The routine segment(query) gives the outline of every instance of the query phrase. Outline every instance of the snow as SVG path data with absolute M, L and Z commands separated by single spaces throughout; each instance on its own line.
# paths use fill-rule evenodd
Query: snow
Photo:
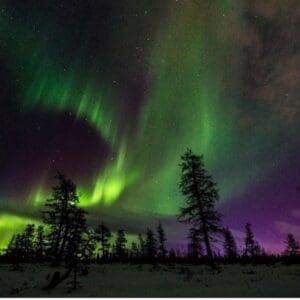
M 106 265 L 91 265 L 88 274 L 84 276 L 79 276 L 81 287 L 74 291 L 69 291 L 71 276 L 50 292 L 42 289 L 49 283 L 49 279 L 55 271 L 66 272 L 63 268 L 52 268 L 48 266 L 39 264 L 21 264 L 21 270 L 14 270 L 12 265 L 0 264 L 0 296 L 29 297 L 73 297 L 77 296 L 84 297 L 199 297 L 274 297 L 300 297 L 300 265 L 286 265 L 278 264 L 270 266 L 258 265 L 222 265 L 219 270 L 213 270 L 206 266 L 173 265 L 173 266 L 160 265 L 156 267 L 149 265 L 112 264 Z

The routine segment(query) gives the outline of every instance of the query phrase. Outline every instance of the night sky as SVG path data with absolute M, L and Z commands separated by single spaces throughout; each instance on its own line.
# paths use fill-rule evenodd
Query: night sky
M 300 238 L 300 193 L 296 190 L 300 182 L 300 41 L 299 37 L 300 4 L 299 0 L 243 0 L 125 0 L 121 1 L 101 0 L 1 0 L 0 5 L 0 238 L 3 246 L 14 232 L 20 231 L 27 222 L 39 222 L 41 207 L 50 194 L 56 172 L 61 171 L 77 183 L 82 206 L 88 211 L 91 225 L 103 219 L 113 230 L 123 228 L 132 235 L 144 232 L 147 226 L 156 226 L 159 219 L 166 228 L 170 246 L 185 244 L 186 228 L 177 222 L 175 217 L 183 200 L 178 188 L 180 155 L 188 148 L 203 154 L 208 169 L 218 183 L 220 194 L 219 210 L 224 214 L 223 223 L 230 226 L 238 241 L 242 241 L 244 223 L 251 222 L 258 240 L 269 251 L 275 252 L 283 248 L 285 236 L 289 231 Z

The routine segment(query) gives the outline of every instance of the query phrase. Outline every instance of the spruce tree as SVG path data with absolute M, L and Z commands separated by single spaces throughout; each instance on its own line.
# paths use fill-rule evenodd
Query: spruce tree
M 25 228 L 24 232 L 21 235 L 20 242 L 21 240 L 21 247 L 23 254 L 23 255 L 26 260 L 30 260 L 33 259 L 34 253 L 34 243 L 35 225 L 33 224 L 28 224 Z
M 121 229 L 117 231 L 117 235 L 115 245 L 115 254 L 117 258 L 118 259 L 123 260 L 126 256 L 126 246 L 127 240 L 125 235 L 125 231 Z
M 13 263 L 16 263 L 18 259 L 18 254 L 16 253 L 17 235 L 15 234 L 14 233 L 8 244 L 6 251 L 6 255 L 9 260 Z
M 261 249 L 257 241 L 255 240 L 254 235 L 252 229 L 252 227 L 250 223 L 246 223 L 245 228 L 245 245 L 244 254 L 245 256 L 253 258 L 259 256 L 261 252 Z
M 17 234 L 15 239 L 14 250 L 15 255 L 18 261 L 20 261 L 24 260 L 24 251 L 23 242 L 23 238 L 22 234 Z
M 13 262 L 30 261 L 34 259 L 35 250 L 34 243 L 35 225 L 33 224 L 28 224 L 23 231 L 23 232 L 12 236 L 12 237 L 8 245 L 6 252 L 7 255 Z
M 286 244 L 286 248 L 284 252 L 285 255 L 292 257 L 294 257 L 300 254 L 300 247 L 298 242 L 295 238 L 293 234 L 289 233 L 285 242 Z
M 138 240 L 139 246 L 138 245 L 139 251 L 139 257 L 141 258 L 145 258 L 145 242 L 143 237 L 140 233 L 138 236 Z
M 72 224 L 72 220 L 74 220 L 74 214 L 76 214 L 76 210 L 79 200 L 76 189 L 76 185 L 71 181 L 61 174 L 59 172 L 56 178 L 59 182 L 57 186 L 53 187 L 52 197 L 46 201 L 46 209 L 43 214 L 44 223 L 49 226 L 49 239 L 51 239 L 50 244 L 50 252 L 54 260 L 54 263 L 59 263 L 63 258 L 65 252 L 70 231 Z
M 167 241 L 164 229 L 163 228 L 161 223 L 159 222 L 157 229 L 158 243 L 158 253 L 157 253 L 159 258 L 163 260 L 165 259 L 167 251 L 165 247 L 165 242 Z
M 227 227 L 223 229 L 224 239 L 224 245 L 223 243 L 224 249 L 224 256 L 229 260 L 233 260 L 237 258 L 237 246 L 234 238 L 229 228 Z
M 44 258 L 46 248 L 45 239 L 44 227 L 40 225 L 37 229 L 36 232 L 36 239 L 35 246 L 36 256 L 37 260 L 42 261 Z
M 155 258 L 157 254 L 157 243 L 156 239 L 152 230 L 148 228 L 146 234 L 146 240 L 145 244 L 146 254 L 147 259 L 151 260 L 155 259 Z
M 82 261 L 86 263 L 87 263 L 93 260 L 93 258 L 96 248 L 96 241 L 95 234 L 94 230 L 90 228 L 86 228 L 83 232 L 82 235 L 81 248 L 81 253 Z
M 138 247 L 136 242 L 132 242 L 131 245 L 130 252 L 130 256 L 133 260 L 134 259 L 138 258 L 139 254 L 139 252 Z
M 199 231 L 193 228 L 190 228 L 188 237 L 189 241 L 188 246 L 188 257 L 192 260 L 194 261 L 198 259 L 202 254 L 202 250 L 201 241 L 199 233 Z
M 205 245 L 206 253 L 210 263 L 214 262 L 213 261 L 212 243 L 216 241 L 216 237 L 221 231 L 220 219 L 221 217 L 215 208 L 217 202 L 219 198 L 218 192 L 216 184 L 205 168 L 203 160 L 203 156 L 196 155 L 191 150 L 187 150 L 183 156 L 181 157 L 182 161 L 180 165 L 182 172 L 180 184 L 180 188 L 185 200 L 186 205 L 180 209 L 180 213 L 177 219 L 181 222 L 191 224 L 193 228 L 197 230 L 201 239 Z
M 109 242 L 111 238 L 111 233 L 108 227 L 102 222 L 96 229 L 95 232 L 96 236 L 96 240 L 100 242 L 102 254 L 102 259 L 107 259 L 108 257 L 110 244 Z
M 73 271 L 72 289 L 76 289 L 79 283 L 78 280 L 78 272 L 79 264 L 84 260 L 83 253 L 84 241 L 83 237 L 86 232 L 87 234 L 86 212 L 82 209 L 75 206 L 73 209 L 72 214 L 69 220 L 69 227 L 68 234 L 65 245 L 65 262 L 68 269 Z

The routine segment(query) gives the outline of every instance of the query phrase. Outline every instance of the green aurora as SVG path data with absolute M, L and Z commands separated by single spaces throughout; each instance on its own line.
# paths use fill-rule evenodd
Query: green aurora
M 264 140 L 264 134 L 253 128 L 254 139 L 247 144 L 243 138 L 244 131 L 238 125 L 241 114 L 236 105 L 236 97 L 232 91 L 224 93 L 224 86 L 229 72 L 233 82 L 238 82 L 239 74 L 237 67 L 228 63 L 227 58 L 240 54 L 231 44 L 231 28 L 240 22 L 240 6 L 229 0 L 219 0 L 202 10 L 198 1 L 181 2 L 168 1 L 164 13 L 164 17 L 158 20 L 158 27 L 144 52 L 147 77 L 151 79 L 150 87 L 147 91 L 137 119 L 137 125 L 133 127 L 125 126 L 124 121 L 124 105 L 121 91 L 112 84 L 95 79 L 93 65 L 89 71 L 81 63 L 80 58 L 85 55 L 84 51 L 79 49 L 77 59 L 65 64 L 53 59 L 49 50 L 55 47 L 44 40 L 37 40 L 34 32 L 22 24 L 1 16 L 0 23 L 1 27 L 0 35 L 5 41 L 11 51 L 6 53 L 6 58 L 12 69 L 20 77 L 22 84 L 18 92 L 18 100 L 23 113 L 29 114 L 33 111 L 45 111 L 57 114 L 66 113 L 74 117 L 74 122 L 87 122 L 108 145 L 111 152 L 104 165 L 100 165 L 96 176 L 77 182 L 81 205 L 93 214 L 93 209 L 100 210 L 106 207 L 120 207 L 130 212 L 146 214 L 149 212 L 163 216 L 172 216 L 176 214 L 182 200 L 177 188 L 179 173 L 178 165 L 180 156 L 187 147 L 204 154 L 207 165 L 218 181 L 221 195 L 221 203 L 225 203 L 242 192 L 270 169 L 261 158 L 260 165 L 252 162 L 251 158 L 261 151 L 267 152 L 272 146 L 271 142 Z M 51 192 L 50 188 L 42 177 L 34 182 L 27 195 L 22 195 L 28 207 L 37 210 L 41 208 Z M 0 232 L 7 232 L 1 246 L 7 243 L 9 235 L 22 229 L 26 223 L 39 221 L 1 212 L 0 217 Z M 259 148 L 252 147 L 247 153 L 243 151 L 255 141 Z M 226 15 L 231 15 L 232 24 L 227 23 Z M 233 149 L 241 149 L 238 155 Z M 267 125 L 266 131 L 271 134 Z M 47 31 L 46 25 L 42 30 Z M 226 174 L 222 170 L 228 170 Z

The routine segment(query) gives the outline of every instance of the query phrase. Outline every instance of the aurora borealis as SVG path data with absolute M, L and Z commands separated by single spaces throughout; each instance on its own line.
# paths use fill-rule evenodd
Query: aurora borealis
M 2 245 L 29 220 L 39 221 L 39 211 L 50 192 L 55 172 L 60 170 L 77 183 L 82 206 L 89 212 L 90 222 L 105 221 L 115 230 L 121 227 L 133 234 L 144 232 L 146 225 L 153 226 L 159 220 L 165 225 L 171 244 L 183 244 L 186 233 L 175 217 L 182 200 L 178 188 L 180 155 L 188 147 L 199 153 L 203 153 L 207 166 L 219 184 L 221 198 L 219 208 L 224 215 L 224 222 L 233 228 L 237 238 L 241 238 L 243 226 L 247 221 L 251 222 L 259 240 L 268 251 L 280 250 L 284 235 L 290 231 L 300 238 L 300 194 L 296 191 L 300 182 L 300 149 L 299 132 L 300 126 L 299 73 L 300 57 L 298 36 L 300 4 L 295 0 L 242 1 L 224 0 L 185 0 L 97 1 L 71 0 L 33 1 L 1 0 L 0 5 L 0 122 L 0 237 L 4 236 Z

